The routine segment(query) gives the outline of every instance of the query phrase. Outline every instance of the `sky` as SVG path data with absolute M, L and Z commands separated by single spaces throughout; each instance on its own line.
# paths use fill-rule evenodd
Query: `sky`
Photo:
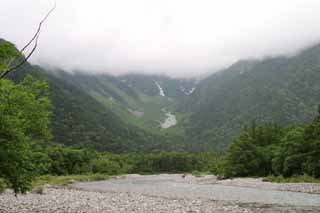
M 37 51 L 30 60 L 32 63 L 65 69 L 69 71 L 80 70 L 92 73 L 101 72 L 120 74 L 131 72 L 137 72 L 165 74 L 175 77 L 196 76 L 215 71 L 228 66 L 240 59 L 255 58 L 262 58 L 267 56 L 292 55 L 304 48 L 320 42 L 320 0 L 314 0 L 220 0 L 56 0 L 58 6 L 43 27 Z M 32 36 L 35 31 L 40 20 L 52 5 L 52 0 L 1 0 L 0 7 L 0 37 L 11 41 L 21 48 Z

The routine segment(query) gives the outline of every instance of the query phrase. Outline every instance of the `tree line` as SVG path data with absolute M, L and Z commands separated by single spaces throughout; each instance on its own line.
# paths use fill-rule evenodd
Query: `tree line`
M 257 125 L 254 121 L 250 127 L 244 127 L 239 134 L 230 145 L 220 166 L 220 173 L 227 177 L 262 176 L 266 176 L 270 175 L 288 177 L 303 175 L 308 175 L 316 178 L 320 178 L 320 109 L 319 114 L 311 123 L 303 126 L 282 127 L 273 123 L 269 123 Z

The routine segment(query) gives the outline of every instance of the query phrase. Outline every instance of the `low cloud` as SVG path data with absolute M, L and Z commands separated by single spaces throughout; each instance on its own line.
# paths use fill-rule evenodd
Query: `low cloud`
M 34 63 L 59 67 L 69 70 L 84 70 L 88 72 L 106 72 L 116 74 L 120 74 L 128 72 L 163 73 L 173 76 L 191 76 L 198 75 L 221 68 L 243 58 L 259 58 L 272 55 L 292 54 L 305 47 L 320 42 L 320 0 L 284 0 L 280 1 L 272 0 L 267 1 L 245 0 L 241 1 L 227 0 L 223 1 L 215 0 L 111 0 L 104 1 L 98 0 L 57 0 L 57 8 L 43 28 L 38 50 L 31 60 Z M 10 40 L 20 47 L 27 42 L 35 30 L 40 19 L 50 7 L 52 2 L 43 0 L 7 0 L 1 2 L 0 13 L 0 37 Z

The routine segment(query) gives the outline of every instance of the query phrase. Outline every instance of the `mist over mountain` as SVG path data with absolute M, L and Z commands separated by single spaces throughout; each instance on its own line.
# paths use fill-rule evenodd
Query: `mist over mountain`
M 218 147 L 223 147 L 231 141 L 233 136 L 237 135 L 241 127 L 245 125 L 249 126 L 254 121 L 258 123 L 269 122 L 285 125 L 302 124 L 310 121 L 315 117 L 320 100 L 318 83 L 320 79 L 320 45 L 316 45 L 303 51 L 298 55 L 291 57 L 272 57 L 262 60 L 243 60 L 236 63 L 226 69 L 212 75 L 200 82 L 198 88 L 189 99 L 181 105 L 186 111 L 192 112 L 190 121 L 186 126 L 191 137 L 195 141 L 214 144 Z
M 172 78 L 165 75 L 129 74 L 116 76 L 103 73 L 77 72 L 72 73 L 61 70 L 53 70 L 27 64 L 12 74 L 11 78 L 18 82 L 28 73 L 49 83 L 50 95 L 53 105 L 53 119 L 51 124 L 55 142 L 73 146 L 92 147 L 101 150 L 115 152 L 140 152 L 161 150 L 192 151 L 198 151 L 210 149 L 219 150 L 224 150 L 244 125 L 249 125 L 253 122 L 266 123 L 274 122 L 284 125 L 303 124 L 309 122 L 317 114 L 317 107 L 320 102 L 320 88 L 317 84 L 320 80 L 320 44 L 304 50 L 299 54 L 289 57 L 271 57 L 259 60 L 241 60 L 227 68 L 201 79 Z
M 32 63 L 60 68 L 67 71 L 82 70 L 92 73 L 103 73 L 120 74 L 140 72 L 147 74 L 166 74 L 170 76 L 181 77 L 197 76 L 216 71 L 229 66 L 239 60 L 249 58 L 256 58 L 260 59 L 266 56 L 291 55 L 302 49 L 318 42 L 320 37 L 320 2 L 316 0 L 291 0 L 259 2 L 253 0 L 235 1 L 201 0 L 201 2 L 193 0 L 172 0 L 102 1 L 69 0 L 67 1 L 57 0 L 57 7 L 43 29 L 38 50 L 31 60 Z M 41 17 L 51 5 L 51 1 L 15 0 L 1 2 L 0 12 L 3 18 L 0 19 L 1 32 L 0 36 L 14 42 L 20 49 L 32 35 Z

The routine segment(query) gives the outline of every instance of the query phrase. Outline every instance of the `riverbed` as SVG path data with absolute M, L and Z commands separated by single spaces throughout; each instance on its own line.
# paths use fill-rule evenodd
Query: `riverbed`
M 0 212 L 20 213 L 37 212 L 50 212 L 63 213 L 67 212 L 92 213 L 111 213 L 115 212 L 126 213 L 167 213 L 184 213 L 188 212 L 209 213 L 217 212 L 222 213 L 233 213 L 244 212 L 248 213 L 299 212 L 320 212 L 320 184 L 280 184 L 264 182 L 260 179 L 248 178 L 243 178 L 228 180 L 217 180 L 216 176 L 210 175 L 199 177 L 195 177 L 191 175 L 175 174 L 162 174 L 149 176 L 133 175 L 121 176 L 105 181 L 75 183 L 69 186 L 63 187 L 59 187 L 49 186 L 40 193 L 36 191 L 24 195 L 20 195 L 16 198 L 13 192 L 8 190 L 0 195 Z
M 190 175 L 184 178 L 180 175 L 168 174 L 164 174 L 160 175 L 151 175 L 147 176 L 135 175 L 130 175 L 124 178 L 87 183 L 78 183 L 74 185 L 74 187 L 86 190 L 100 191 L 128 192 L 141 194 L 151 196 L 159 196 L 168 198 L 183 199 L 195 199 L 214 200 L 235 202 L 242 203 L 258 203 L 268 205 L 310 206 L 316 206 L 320 208 L 320 194 L 305 193 L 292 191 L 286 191 L 282 184 L 270 183 L 270 187 L 266 187 L 261 180 L 251 179 L 252 185 L 249 181 L 244 181 L 244 185 L 238 184 L 243 179 L 241 179 L 233 184 L 227 181 L 220 181 L 216 180 L 215 176 L 205 176 L 201 178 L 196 178 Z M 320 184 L 316 186 L 320 189 Z M 279 186 L 278 188 L 273 186 Z
M 162 129 L 166 129 L 174 126 L 177 125 L 177 121 L 175 115 L 170 112 L 167 112 L 165 107 L 164 109 L 163 107 L 162 112 L 164 112 L 166 117 L 164 121 L 159 123 L 161 124 L 160 125 Z

